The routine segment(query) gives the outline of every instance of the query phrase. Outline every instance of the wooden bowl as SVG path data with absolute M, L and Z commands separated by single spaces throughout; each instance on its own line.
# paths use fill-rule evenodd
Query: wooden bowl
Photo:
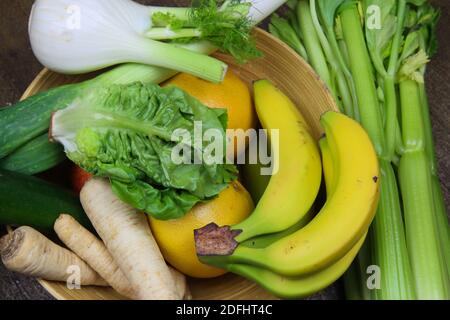
M 291 98 L 300 110 L 311 127 L 316 138 L 320 137 L 322 133 L 319 121 L 321 115 L 325 112 L 331 110 L 338 110 L 334 101 L 324 83 L 307 63 L 285 44 L 261 29 L 256 29 L 255 34 L 257 41 L 258 48 L 264 53 L 264 57 L 243 65 L 238 65 L 228 56 L 221 54 L 214 55 L 229 64 L 231 69 L 236 72 L 250 87 L 253 81 L 261 79 L 269 79 Z M 235 275 L 229 274 L 220 278 L 208 280 L 199 280 L 193 279 L 189 280 L 192 293 L 194 299 L 205 300 L 211 299 L 218 300 L 224 299 L 243 300 L 258 300 L 273 299 L 273 296 L 255 284 Z M 123 299 L 111 289 L 92 287 L 84 288 L 80 290 L 69 290 L 65 284 L 50 282 L 41 280 L 40 282 L 56 299 L 68 300 Z M 64 76 L 44 69 L 29 86 L 22 98 L 28 97 L 40 91 L 65 84 L 80 81 L 90 76 Z

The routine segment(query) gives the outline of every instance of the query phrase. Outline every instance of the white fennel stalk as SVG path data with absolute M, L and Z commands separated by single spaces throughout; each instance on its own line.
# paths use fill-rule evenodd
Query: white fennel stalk
M 256 25 L 260 23 L 267 18 L 288 0 L 247 0 L 244 2 L 249 2 L 253 4 L 250 10 L 249 17 L 252 20 L 254 25 Z
M 20 102 L 13 106 L 2 111 L 6 117 L 0 118 L 0 128 L 15 127 L 22 129 L 0 133 L 0 158 L 8 155 L 23 145 L 46 132 L 50 121 L 51 114 L 66 107 L 79 97 L 88 94 L 93 90 L 115 84 L 129 84 L 134 82 L 149 83 L 160 83 L 174 76 L 178 72 L 167 68 L 158 67 L 135 63 L 128 63 L 119 66 L 102 74 L 91 80 L 44 92 Z M 250 15 L 254 24 L 259 24 L 260 20 L 268 16 L 277 8 L 283 4 L 286 0 L 253 0 Z M 206 40 L 186 45 L 179 45 L 185 49 L 202 54 L 211 54 L 217 49 Z M 128 18 L 134 27 L 140 30 L 144 30 L 149 26 L 151 19 L 145 19 L 147 24 L 139 24 L 137 17 Z M 68 63 L 75 63 L 73 56 L 61 54 L 59 62 Z M 170 8 L 171 12 L 178 17 L 184 15 L 186 9 Z M 37 37 L 33 40 L 38 42 L 38 38 L 46 38 L 36 29 L 30 32 L 32 37 Z M 34 50 L 46 50 L 45 45 L 34 44 Z M 54 1 L 59 3 L 63 0 L 36 0 L 42 4 Z M 32 29 L 33 23 L 44 23 L 35 19 L 30 25 Z M 34 112 L 23 113 L 32 106 Z M 143 12 L 135 10 L 135 14 L 140 16 Z M 36 18 L 36 11 L 34 11 L 31 18 Z M 42 115 L 37 119 L 34 114 Z M 147 9 L 138 4 L 138 8 Z M 153 13 L 147 11 L 145 15 Z M 67 19 L 64 13 L 63 18 Z
M 177 72 L 173 70 L 152 66 L 137 64 L 125 64 L 100 76 L 100 78 L 104 78 L 104 83 L 125 84 L 136 81 L 140 81 L 146 83 L 161 83 L 173 77 Z M 254 25 L 256 26 L 269 16 L 286 2 L 286 0 L 251 0 L 245 2 L 249 2 L 253 5 L 250 10 L 249 17 Z M 196 52 L 209 55 L 215 52 L 218 49 L 205 40 L 193 43 L 180 45 L 180 47 Z
M 152 14 L 158 11 L 169 12 L 177 16 L 187 15 L 187 9 L 179 8 L 163 8 L 140 5 L 130 0 L 36 0 L 30 16 L 29 27 L 29 32 L 32 48 L 38 60 L 48 68 L 58 72 L 69 74 L 76 74 L 89 72 L 120 63 L 128 62 L 152 65 L 189 73 L 214 82 L 222 81 L 227 69 L 226 64 L 207 56 L 165 43 L 145 38 L 144 33 L 151 28 Z

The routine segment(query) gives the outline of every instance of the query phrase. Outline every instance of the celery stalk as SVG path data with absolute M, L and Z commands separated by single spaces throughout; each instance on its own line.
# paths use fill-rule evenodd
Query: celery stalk
M 416 295 L 410 262 L 406 245 L 405 233 L 397 184 L 394 170 L 389 162 L 381 160 L 382 175 L 381 198 L 377 214 L 372 225 L 371 230 L 373 253 L 373 263 L 381 268 L 381 287 L 376 293 L 376 298 L 384 300 L 411 299 L 415 299 Z
M 315 29 L 311 15 L 310 7 L 307 0 L 300 0 L 297 7 L 297 12 L 300 28 L 304 37 L 304 45 L 307 51 L 309 61 L 315 70 L 331 91 L 334 92 L 334 88 L 332 82 L 330 73 L 327 62 Z M 335 97 L 337 95 L 333 93 Z
M 407 244 L 412 263 L 417 295 L 419 299 L 449 299 L 448 277 L 441 255 L 440 243 L 438 237 L 437 225 L 435 217 L 435 209 L 432 192 L 433 192 L 431 174 L 424 144 L 424 127 L 422 119 L 421 101 L 418 83 L 412 80 L 405 80 L 400 83 L 400 89 L 403 136 L 406 151 L 400 161 L 399 172 L 399 178 L 403 198 L 406 229 Z
M 412 298 L 414 293 L 410 290 L 413 286 L 411 276 L 410 266 L 407 257 L 401 213 L 399 206 L 400 200 L 396 192 L 397 188 L 391 164 L 384 159 L 380 159 L 382 169 L 381 186 L 381 194 L 379 207 L 372 229 L 373 247 L 375 263 L 380 266 L 382 274 L 382 282 L 384 289 L 375 295 L 377 297 L 391 299 Z M 379 156 L 383 156 L 385 140 L 376 86 L 372 66 L 361 25 L 359 12 L 356 5 L 348 5 L 340 14 L 344 40 L 347 44 L 350 68 L 353 75 L 360 108 L 360 114 L 362 123 L 372 140 Z
M 396 32 L 392 41 L 389 63 L 389 65 L 385 79 L 386 109 L 386 157 L 391 160 L 394 155 L 395 151 L 397 116 L 398 111 L 397 104 L 397 97 L 395 85 L 395 82 L 398 69 L 398 63 L 403 34 L 406 11 L 406 0 L 398 0 L 397 17 L 397 25 Z
M 317 6 L 315 0 L 310 0 L 310 4 L 311 16 L 314 27 L 316 31 L 317 36 L 323 49 L 323 51 L 332 71 L 332 74 L 335 76 L 337 84 L 337 89 L 340 94 L 339 96 L 342 100 L 342 108 L 347 115 L 353 118 L 354 117 L 353 110 L 354 110 L 352 96 L 349 88 L 347 84 L 347 80 L 342 69 L 338 58 L 333 50 L 331 45 L 324 32 L 320 23 L 316 8 Z M 338 104 L 340 102 L 337 100 Z
M 438 176 L 432 176 L 432 185 L 434 205 L 435 205 L 436 221 L 438 228 L 438 232 L 442 255 L 443 255 L 443 260 L 448 277 L 450 278 L 450 232 L 449 228 L 447 212 L 444 201 L 440 182 Z
M 358 267 L 356 263 L 354 261 L 342 278 L 344 278 L 344 285 L 345 295 L 347 300 L 363 300 L 363 297 L 361 292 L 360 283 L 360 275 Z
M 347 44 L 350 66 L 354 79 L 360 110 L 361 122 L 367 131 L 373 142 L 378 155 L 382 155 L 384 147 L 384 136 L 381 115 L 380 115 L 378 98 L 372 66 L 368 51 L 366 45 L 362 29 L 359 12 L 356 5 L 352 5 L 345 8 L 341 13 L 341 22 L 345 41 Z
M 426 89 L 424 84 L 419 84 L 419 91 L 422 103 L 422 116 L 424 128 L 425 140 L 425 148 L 430 164 L 430 169 L 432 177 L 432 182 L 433 194 L 439 237 L 448 275 L 450 278 L 450 232 L 446 207 L 437 170 L 436 152 L 435 152 L 431 121 L 427 94 Z
M 305 48 L 303 44 L 294 29 L 289 22 L 289 21 L 274 14 L 271 19 L 269 26 L 269 30 L 271 34 L 272 34 L 287 44 L 292 48 L 307 61 L 308 59 L 307 53 Z
M 348 1 L 308 0 L 302 0 L 296 10 L 303 35 L 308 29 L 311 43 L 304 42 L 310 56 L 314 56 L 315 60 L 310 59 L 311 65 L 340 96 L 344 105 L 342 109 L 362 123 L 374 143 L 380 162 L 382 172 L 381 181 L 381 196 L 378 211 L 370 231 L 369 247 L 362 250 L 344 280 L 349 298 L 370 299 L 406 299 L 443 298 L 448 297 L 450 284 L 450 232 L 447 214 L 438 175 L 428 103 L 423 78 L 428 57 L 424 53 L 433 54 L 436 48 L 435 29 L 440 13 L 424 0 L 380 0 Z M 381 267 L 381 289 L 367 293 L 365 270 L 370 263 Z M 381 7 L 382 29 L 374 29 L 361 21 L 361 17 L 368 18 L 370 14 L 364 11 L 373 5 Z M 353 99 L 353 114 L 349 97 L 341 95 L 345 84 Z M 352 281 L 358 281 L 362 285 L 356 290 Z M 399 121 L 399 105 L 401 105 L 402 126 Z M 399 172 L 394 171 L 394 166 L 399 167 Z M 399 86 L 402 95 L 399 102 Z M 411 84 L 411 78 L 418 82 Z
M 361 295 L 362 299 L 367 300 L 371 300 L 371 292 L 367 285 L 367 280 L 368 276 L 367 273 L 367 269 L 371 264 L 371 248 L 370 241 L 367 239 L 361 249 L 356 260 L 358 269 L 359 267 L 360 280 L 358 284 L 360 287 Z M 369 234 L 368 238 L 372 235 Z

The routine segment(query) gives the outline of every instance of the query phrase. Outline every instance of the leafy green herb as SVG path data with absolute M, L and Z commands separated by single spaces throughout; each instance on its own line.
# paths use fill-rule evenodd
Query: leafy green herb
M 190 14 L 189 24 L 196 26 L 201 31 L 202 39 L 208 40 L 223 51 L 232 55 L 241 63 L 245 62 L 250 59 L 260 57 L 261 53 L 256 48 L 255 40 L 251 37 L 252 23 L 247 16 L 251 7 L 251 3 L 242 3 L 239 1 L 225 1 L 219 10 L 217 0 L 200 0 L 196 6 L 195 3 Z
M 433 56 L 437 52 L 438 46 L 437 33 L 436 29 L 441 15 L 441 11 L 435 8 L 428 4 L 426 4 L 418 9 L 419 22 L 418 23 L 422 29 L 425 44 L 423 49 L 426 50 L 429 56 Z
M 172 13 L 168 12 L 155 12 L 152 16 L 152 21 L 153 25 L 160 26 L 165 26 L 171 30 L 177 30 L 181 29 L 185 26 L 185 22 Z
M 157 40 L 164 40 L 179 43 L 188 43 L 198 40 L 207 40 L 224 52 L 232 55 L 239 63 L 243 63 L 251 59 L 261 57 L 261 52 L 256 48 L 256 44 L 251 34 L 253 23 L 248 16 L 252 4 L 248 2 L 243 2 L 236 0 L 229 0 L 225 1 L 215 0 L 195 0 L 192 4 L 192 8 L 188 11 L 186 20 L 171 13 L 157 12 L 152 15 L 152 20 L 153 24 L 157 28 L 152 28 L 145 33 L 147 37 Z
M 402 53 L 399 60 L 401 62 L 403 61 L 416 52 L 420 45 L 419 40 L 419 33 L 417 30 L 416 32 L 412 32 L 408 34 L 404 42 L 402 50 Z
M 412 55 L 405 59 L 403 64 L 399 71 L 399 77 L 400 81 L 404 81 L 408 79 L 413 80 L 418 83 L 424 83 L 424 77 L 420 69 L 430 61 L 425 51 L 421 50 L 413 55 Z

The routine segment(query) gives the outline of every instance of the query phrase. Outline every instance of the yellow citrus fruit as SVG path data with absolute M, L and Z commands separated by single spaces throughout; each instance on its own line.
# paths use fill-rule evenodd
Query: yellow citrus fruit
M 211 223 L 215 223 L 220 226 L 231 225 L 237 224 L 245 219 L 250 215 L 254 208 L 254 204 L 247 190 L 237 181 L 235 181 L 215 199 L 208 202 L 197 205 L 184 217 L 177 220 L 163 221 L 150 218 L 150 224 L 155 238 L 165 259 L 174 267 L 183 273 L 191 277 L 198 278 L 212 278 L 220 276 L 226 273 L 226 271 L 203 264 L 199 261 L 196 252 L 194 237 L 194 230 L 201 228 Z
M 221 84 L 215 84 L 201 79 L 188 74 L 182 73 L 167 81 L 163 86 L 168 86 L 172 85 L 178 87 L 197 99 L 205 105 L 211 108 L 218 108 L 227 109 L 228 113 L 228 129 L 242 129 L 246 131 L 251 128 L 255 128 L 257 123 L 257 116 L 252 101 L 251 93 L 247 84 L 242 81 L 236 74 L 229 70 L 224 80 Z M 244 143 L 235 147 L 238 154 L 245 150 L 246 144 Z

